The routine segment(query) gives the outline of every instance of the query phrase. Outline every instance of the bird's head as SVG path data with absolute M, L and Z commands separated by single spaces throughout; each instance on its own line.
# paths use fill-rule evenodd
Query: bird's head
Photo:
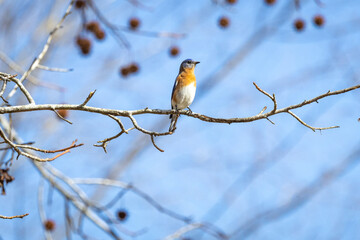
M 192 71 L 199 62 L 200 64 L 200 62 L 192 60 L 193 59 L 187 59 L 183 61 L 180 66 L 180 72 L 181 72 L 188 69 L 188 70 L 192 69 Z

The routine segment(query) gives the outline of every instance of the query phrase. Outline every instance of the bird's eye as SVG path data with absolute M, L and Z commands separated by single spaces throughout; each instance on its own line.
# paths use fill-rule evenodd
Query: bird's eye
M 189 61 L 187 61 L 188 64 L 192 64 L 191 63 L 190 59 Z

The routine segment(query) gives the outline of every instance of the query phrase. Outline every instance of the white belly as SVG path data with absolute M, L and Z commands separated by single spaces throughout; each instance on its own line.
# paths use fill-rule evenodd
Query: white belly
M 194 84 L 189 84 L 188 86 L 184 87 L 179 91 L 178 90 L 176 97 L 175 95 L 175 100 L 176 98 L 177 102 L 172 101 L 172 105 L 175 109 L 175 105 L 176 106 L 178 110 L 184 109 L 190 106 L 193 101 L 195 96 L 196 88 Z

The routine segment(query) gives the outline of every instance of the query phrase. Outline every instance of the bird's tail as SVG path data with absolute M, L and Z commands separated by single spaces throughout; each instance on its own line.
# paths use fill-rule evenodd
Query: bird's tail
M 176 128 L 176 123 L 179 116 L 180 115 L 172 114 L 170 115 L 171 123 L 169 128 L 169 132 L 174 132 Z

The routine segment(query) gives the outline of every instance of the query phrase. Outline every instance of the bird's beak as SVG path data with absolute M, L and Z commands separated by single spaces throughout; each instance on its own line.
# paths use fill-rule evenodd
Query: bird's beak
M 196 65 L 200 63 L 199 61 L 195 61 L 194 64 Z

